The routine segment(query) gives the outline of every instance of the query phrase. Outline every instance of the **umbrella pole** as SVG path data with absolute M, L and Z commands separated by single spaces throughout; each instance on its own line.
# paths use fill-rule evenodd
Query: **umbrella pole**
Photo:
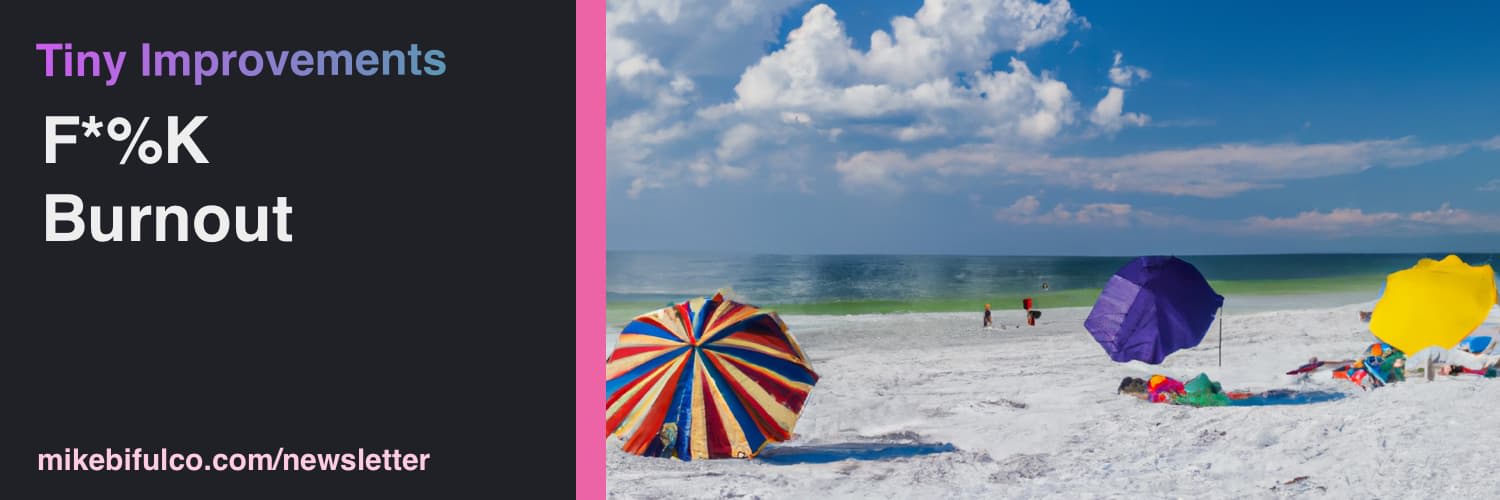
M 1429 351 L 1426 361 L 1426 365 L 1424 371 L 1425 379 L 1430 382 L 1434 380 L 1433 367 L 1433 352 Z
M 1222 306 L 1219 311 L 1219 323 L 1218 356 L 1218 366 L 1222 368 L 1222 326 L 1223 322 L 1222 311 Z

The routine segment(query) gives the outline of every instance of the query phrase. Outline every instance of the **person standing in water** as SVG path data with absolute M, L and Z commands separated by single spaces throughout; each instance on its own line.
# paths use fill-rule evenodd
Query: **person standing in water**
M 992 325 L 991 306 L 990 304 L 985 304 L 984 308 L 983 319 L 983 327 L 989 327 Z

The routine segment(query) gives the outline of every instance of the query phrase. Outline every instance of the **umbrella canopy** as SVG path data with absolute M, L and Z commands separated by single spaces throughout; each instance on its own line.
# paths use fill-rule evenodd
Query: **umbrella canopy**
M 1113 275 L 1103 288 L 1084 325 L 1115 362 L 1135 360 L 1157 365 L 1172 352 L 1198 345 L 1212 324 L 1225 298 L 1215 292 L 1200 272 L 1192 265 L 1175 257 L 1161 256 L 1144 256 L 1132 260 Z
M 1369 326 L 1377 338 L 1406 353 L 1412 353 L 1434 346 L 1450 349 L 1481 325 L 1497 300 L 1494 271 L 1490 265 L 1470 266 L 1455 255 L 1449 255 L 1440 261 L 1424 258 L 1411 268 L 1388 274 L 1383 294 L 1376 304 Z
M 624 328 L 606 366 L 606 432 L 625 439 L 623 450 L 637 455 L 677 457 L 683 460 L 710 458 L 751 458 L 768 443 L 788 440 L 807 396 L 818 378 L 799 345 L 775 313 L 715 296 L 696 299 L 639 316 Z

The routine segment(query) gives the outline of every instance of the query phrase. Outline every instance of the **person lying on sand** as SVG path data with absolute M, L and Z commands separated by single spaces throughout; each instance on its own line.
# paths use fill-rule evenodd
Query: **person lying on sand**
M 1246 392 L 1225 393 L 1219 383 L 1212 381 L 1204 374 L 1200 374 L 1186 383 L 1156 373 L 1148 379 L 1126 377 L 1122 380 L 1117 392 L 1150 402 L 1195 406 L 1227 406 L 1230 399 L 1240 399 L 1252 395 Z
M 1472 375 L 1478 375 L 1487 378 L 1495 378 L 1500 374 L 1500 370 L 1495 363 L 1488 364 L 1479 369 L 1469 368 L 1459 364 L 1439 363 L 1435 363 L 1433 366 L 1434 373 L 1440 375 L 1456 376 L 1465 374 Z

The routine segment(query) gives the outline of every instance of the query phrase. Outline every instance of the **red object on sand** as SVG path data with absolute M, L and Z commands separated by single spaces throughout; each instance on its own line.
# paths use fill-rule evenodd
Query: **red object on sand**
M 1023 299 L 1023 308 L 1028 311 L 1032 309 L 1032 298 L 1027 297 Z
M 1294 370 L 1286 372 L 1287 375 L 1294 375 L 1313 372 L 1322 366 L 1322 363 L 1317 361 L 1305 364 Z

